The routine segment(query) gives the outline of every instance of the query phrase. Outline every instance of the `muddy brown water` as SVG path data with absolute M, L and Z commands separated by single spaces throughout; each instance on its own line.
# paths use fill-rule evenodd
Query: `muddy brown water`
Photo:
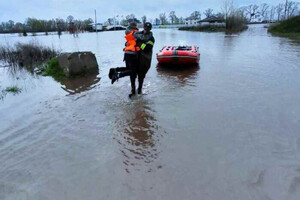
M 124 44 L 123 31 L 80 34 L 78 38 L 64 34 L 59 40 L 57 35 L 30 37 L 20 37 L 13 35 L 0 35 L 0 44 L 33 41 L 65 51 L 93 51 L 96 55 L 99 65 L 99 74 L 65 82 L 59 83 L 51 78 L 31 74 L 24 70 L 17 70 L 7 67 L 0 67 L 0 81 L 1 89 L 15 85 L 23 89 L 19 95 L 6 94 L 0 102 L 0 199 L 9 200 L 25 199 L 60 200 L 133 199 L 183 199 L 224 200 L 241 199 L 245 200 L 262 199 L 300 199 L 300 46 L 297 40 L 269 36 L 263 26 L 255 25 L 242 34 L 226 36 L 222 33 L 201 33 L 172 30 L 154 30 L 156 41 L 154 53 L 165 45 L 190 44 L 199 45 L 201 54 L 200 66 L 182 70 L 173 70 L 159 67 L 154 55 L 152 66 L 145 80 L 144 94 L 131 100 L 127 96 L 130 90 L 129 78 L 121 79 L 112 86 L 107 76 L 110 67 L 124 66 L 122 59 L 122 49 Z

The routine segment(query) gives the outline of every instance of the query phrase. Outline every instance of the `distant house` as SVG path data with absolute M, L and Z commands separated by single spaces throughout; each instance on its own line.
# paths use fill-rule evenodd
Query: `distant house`
M 114 26 L 109 26 L 105 27 L 105 30 L 110 31 L 121 30 L 125 30 L 126 28 L 126 27 L 121 25 L 118 25 Z
M 99 31 L 102 31 L 103 29 L 103 24 L 99 23 L 95 24 L 96 23 L 90 23 L 89 26 L 91 27 L 91 31 L 97 31 L 95 30 Z
M 184 22 L 186 25 L 196 25 L 198 23 L 199 19 L 199 18 L 192 16 L 188 17 L 187 17 Z
M 203 26 L 207 25 L 218 25 L 222 26 L 225 25 L 225 20 L 222 18 L 220 18 L 215 16 L 212 16 L 208 17 L 202 20 L 201 20 L 197 22 Z
M 262 23 L 264 19 L 263 20 L 263 16 L 259 13 L 255 14 L 256 15 L 252 14 L 252 16 L 250 20 L 250 23 Z

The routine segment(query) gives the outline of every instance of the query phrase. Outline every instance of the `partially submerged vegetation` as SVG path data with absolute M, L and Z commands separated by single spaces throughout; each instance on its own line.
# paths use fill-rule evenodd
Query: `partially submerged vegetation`
M 25 67 L 30 70 L 33 70 L 34 68 L 51 59 L 58 55 L 58 51 L 54 50 L 53 48 L 45 47 L 41 45 L 31 42 L 33 43 L 25 44 L 17 43 L 13 46 L 0 46 L 0 60 L 2 60 L 10 64 L 11 65 L 17 65 L 21 67 Z
M 54 59 L 49 60 L 44 66 L 40 68 L 41 73 L 45 76 L 51 76 L 55 79 L 59 81 L 65 78 L 67 78 L 66 77 L 63 70 L 59 65 L 58 59 L 56 58 L 52 58 Z
M 11 93 L 15 95 L 15 94 L 19 94 L 22 90 L 16 86 L 10 86 L 12 87 L 8 87 L 2 90 L 0 90 L 0 100 L 4 99 L 4 97 L 5 97 L 7 93 Z
M 6 92 L 16 94 L 21 92 L 21 89 L 16 86 L 11 86 L 13 87 L 8 87 L 3 91 Z
M 96 58 L 94 54 L 90 52 L 82 52 L 66 53 L 58 55 L 58 52 L 53 49 L 35 44 L 24 44 L 18 43 L 13 47 L 9 46 L 3 47 L 0 46 L 0 59 L 9 64 L 8 67 L 15 69 L 14 67 L 19 68 L 24 68 L 32 73 L 41 74 L 45 76 L 52 76 L 55 80 L 60 81 L 66 78 L 81 76 L 87 73 L 91 73 L 98 72 L 98 66 Z M 63 63 L 61 67 L 59 63 Z
M 275 35 L 281 36 L 294 37 L 300 37 L 300 16 L 296 16 L 281 22 L 280 23 L 273 26 L 270 26 L 268 30 L 271 33 Z
M 225 21 L 226 27 L 226 32 L 240 32 L 246 30 L 248 28 L 247 24 L 247 20 L 244 15 L 240 10 L 234 10 L 226 17 Z

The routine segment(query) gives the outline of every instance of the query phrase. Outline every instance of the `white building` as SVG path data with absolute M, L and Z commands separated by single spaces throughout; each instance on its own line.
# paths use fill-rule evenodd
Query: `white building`
M 198 19 L 194 17 L 189 17 L 185 19 L 185 24 L 188 25 L 197 25 L 197 24 L 199 20 L 200 19 Z
M 212 16 L 208 17 L 204 19 L 199 21 L 198 23 L 202 26 L 214 25 L 215 26 L 225 26 L 226 24 L 225 25 L 225 20 L 221 18 L 215 16 Z
M 252 14 L 252 17 L 248 17 L 250 18 L 250 23 L 262 23 L 264 19 L 262 15 L 259 13 L 255 14 L 256 15 Z
M 103 24 L 99 23 L 95 24 L 96 23 L 93 23 L 89 24 L 95 32 L 97 30 L 98 31 L 102 31 L 103 29 Z

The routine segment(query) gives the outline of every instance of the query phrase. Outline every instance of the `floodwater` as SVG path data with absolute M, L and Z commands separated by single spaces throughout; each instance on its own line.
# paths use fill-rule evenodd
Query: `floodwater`
M 270 36 L 262 25 L 254 25 L 241 35 L 225 35 L 221 33 L 206 33 L 188 32 L 168 29 L 153 30 L 156 40 L 154 52 L 158 52 L 164 45 L 193 44 L 199 46 L 201 54 L 200 65 L 183 70 L 166 69 L 158 66 L 154 54 L 151 68 L 145 80 L 144 94 L 133 99 L 127 98 L 130 91 L 129 78 L 125 78 L 112 85 L 107 75 L 110 67 L 124 66 L 122 51 L 124 44 L 123 31 L 79 34 L 78 38 L 65 34 L 59 40 L 57 35 L 30 37 L 20 37 L 13 35 L 0 35 L 0 43 L 4 44 L 9 43 L 33 41 L 65 51 L 91 51 L 95 53 L 99 64 L 99 74 L 65 82 L 59 83 L 51 78 L 31 74 L 24 70 L 17 70 L 7 67 L 0 67 L 0 80 L 1 90 L 7 87 L 16 85 L 23 90 L 17 95 L 7 94 L 0 101 L 0 200 L 53 200 L 144 199 L 160 199 L 180 200 L 184 199 L 221 200 L 265 200 L 300 199 L 300 42 L 290 39 Z

